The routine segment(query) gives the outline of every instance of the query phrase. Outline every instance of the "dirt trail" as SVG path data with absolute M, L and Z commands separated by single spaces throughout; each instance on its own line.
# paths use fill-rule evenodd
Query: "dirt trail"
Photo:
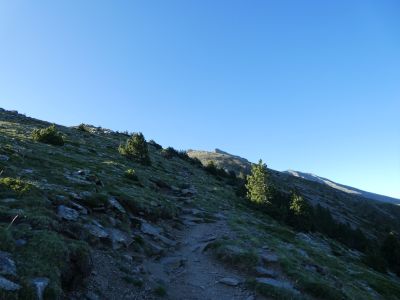
M 180 246 L 176 251 L 171 253 L 159 261 L 148 262 L 147 267 L 152 274 L 166 286 L 167 290 L 168 299 L 203 300 L 211 299 L 226 300 L 241 299 L 239 300 L 255 299 L 253 293 L 245 289 L 244 284 L 244 278 L 237 272 L 233 270 L 229 270 L 223 265 L 215 259 L 204 249 L 209 242 L 221 236 L 229 236 L 230 234 L 228 227 L 225 220 L 220 220 L 214 223 L 204 223 L 188 226 L 182 233 L 180 241 Z M 227 281 L 227 284 L 220 281 Z

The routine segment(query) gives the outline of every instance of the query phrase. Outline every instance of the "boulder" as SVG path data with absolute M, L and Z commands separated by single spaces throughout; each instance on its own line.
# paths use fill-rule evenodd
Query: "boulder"
M 257 275 L 270 277 L 274 278 L 277 277 L 278 274 L 273 270 L 271 269 L 267 269 L 261 266 L 257 266 L 255 269 Z
M 181 257 L 167 257 L 161 260 L 161 262 L 165 268 L 166 267 L 170 269 L 176 269 L 186 264 L 187 260 Z
M 107 230 L 106 232 L 101 225 L 90 224 L 86 224 L 85 223 L 84 228 L 86 228 L 90 234 L 98 238 L 107 238 L 108 236 Z
M 8 161 L 9 159 L 10 158 L 6 155 L 0 155 L 0 161 Z
M 118 200 L 113 197 L 110 197 L 108 200 L 109 205 L 113 208 L 120 212 L 120 213 L 125 214 L 126 212 L 126 211 L 123 207 L 118 201 Z
M 277 279 L 258 277 L 260 278 L 256 278 L 256 281 L 257 283 L 271 286 L 278 288 L 284 289 L 288 290 L 292 292 L 298 292 L 293 286 L 290 282 L 286 281 L 278 280 Z
M 0 251 L 0 275 L 11 275 L 15 276 L 17 275 L 15 262 L 14 261 L 12 258 L 11 254 L 7 252 Z
M 154 236 L 159 236 L 162 230 L 162 229 L 151 224 L 146 222 L 143 222 L 141 225 L 141 231 L 146 234 Z
M 75 209 L 70 208 L 63 205 L 61 205 L 58 207 L 58 211 L 57 213 L 60 218 L 70 221 L 77 221 L 79 214 Z
M 222 283 L 226 285 L 233 286 L 237 286 L 241 283 L 239 279 L 228 277 L 227 277 L 220 279 L 219 282 Z
M 272 263 L 277 263 L 278 261 L 279 260 L 277 255 L 273 253 L 268 251 L 269 252 L 264 251 L 260 253 L 260 257 L 263 263 L 267 264 Z
M 123 246 L 127 247 L 130 243 L 132 241 L 130 237 L 125 233 L 120 230 L 113 228 L 106 228 L 105 230 L 108 234 L 108 238 L 110 241 L 113 249 L 115 250 L 119 249 Z
M 10 291 L 16 291 L 20 289 L 21 287 L 20 285 L 13 282 L 1 276 L 0 277 L 0 292 L 1 290 Z

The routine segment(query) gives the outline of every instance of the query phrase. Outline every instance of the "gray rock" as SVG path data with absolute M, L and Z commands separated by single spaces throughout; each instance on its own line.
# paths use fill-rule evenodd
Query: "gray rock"
M 115 250 L 119 249 L 123 246 L 128 246 L 131 241 L 131 240 L 128 236 L 128 235 L 121 231 L 117 229 L 112 228 L 108 228 L 104 230 L 108 233 L 108 237 L 111 242 L 113 250 L 114 249 Z
M 115 208 L 117 210 L 121 213 L 125 214 L 126 212 L 126 211 L 123 207 L 114 197 L 110 197 L 108 200 L 109 203 L 111 207 Z
M 2 199 L 1 202 L 6 204 L 9 203 L 13 203 L 17 202 L 17 199 L 11 198 L 4 198 L 6 199 Z
M 276 278 L 278 274 L 275 271 L 271 269 L 267 269 L 261 266 L 259 266 L 255 268 L 256 273 L 261 276 L 266 276 Z
M 176 269 L 180 267 L 185 265 L 187 261 L 187 260 L 181 257 L 165 257 L 167 258 L 162 259 L 161 263 L 165 266 L 171 269 Z
M 162 242 L 168 246 L 173 247 L 175 247 L 177 243 L 174 241 L 162 235 L 158 235 L 157 238 L 158 239 Z
M 43 300 L 43 298 L 44 292 L 49 283 L 49 279 L 44 277 L 39 277 L 41 278 L 36 278 L 32 279 L 32 283 L 35 288 L 37 297 L 38 300 Z
M 6 155 L 0 155 L 0 161 L 8 161 L 9 159 L 10 158 Z
M 162 230 L 161 229 L 161 228 L 151 225 L 150 223 L 145 222 L 141 224 L 141 231 L 146 234 L 154 236 L 159 236 Z
M 234 286 L 238 286 L 240 284 L 240 280 L 236 279 L 237 278 L 226 277 L 221 279 L 220 278 L 219 282 L 225 284 L 225 285 Z
M 106 238 L 108 237 L 108 233 L 103 229 L 101 225 L 100 226 L 92 224 L 87 224 L 83 227 L 86 228 L 90 234 L 98 238 Z
M 70 207 L 71 206 L 75 209 L 79 211 L 82 214 L 87 215 L 88 213 L 87 209 L 81 205 L 75 202 L 71 201 L 69 203 Z
M 27 241 L 24 239 L 18 239 L 15 241 L 15 245 L 19 247 L 21 247 L 27 244 Z
M 185 220 L 186 222 L 199 223 L 204 223 L 204 219 L 202 218 L 197 217 L 189 215 L 184 215 L 180 217 L 182 218 L 180 219 L 183 219 L 183 223 Z
M 58 208 L 58 216 L 62 218 L 63 219 L 70 221 L 77 221 L 79 214 L 75 209 L 70 208 L 63 205 L 60 205 Z
M 213 217 L 216 219 L 221 220 L 226 220 L 227 218 L 224 214 L 220 213 L 216 213 L 214 215 L 213 213 Z
M 287 281 L 283 281 L 275 279 L 270 278 L 266 278 L 258 277 L 260 278 L 256 278 L 256 282 L 258 283 L 267 285 L 292 291 L 293 292 L 297 292 L 291 283 Z
M 261 260 L 266 264 L 271 263 L 277 263 L 278 261 L 278 256 L 276 254 L 269 252 L 261 252 L 260 255 Z
M 0 292 L 1 290 L 10 291 L 16 291 L 20 289 L 21 287 L 20 285 L 13 282 L 1 276 L 0 277 Z
M 150 255 L 159 256 L 163 254 L 165 250 L 164 248 L 150 241 L 148 241 L 146 242 L 147 248 L 148 250 Z
M 17 275 L 16 270 L 16 266 L 14 261 L 12 258 L 11 254 L 7 252 L 0 251 L 0 275 L 12 275 L 16 276 Z

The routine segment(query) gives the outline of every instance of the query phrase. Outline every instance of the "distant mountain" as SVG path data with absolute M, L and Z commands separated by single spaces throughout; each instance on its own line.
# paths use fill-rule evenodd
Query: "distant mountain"
M 364 197 L 370 199 L 382 202 L 390 203 L 400 205 L 400 199 L 390 197 L 369 192 L 345 185 L 334 182 L 329 179 L 318 176 L 313 174 L 301 172 L 293 170 L 288 170 L 283 172 L 284 173 L 289 174 L 293 176 L 316 182 L 327 185 L 335 189 L 342 191 L 346 193 L 352 194 Z
M 246 159 L 236 155 L 233 155 L 217 148 L 214 152 L 195 150 L 188 150 L 187 152 L 190 157 L 195 157 L 199 159 L 206 166 L 208 162 L 212 161 L 219 167 L 229 171 L 234 171 L 238 175 L 241 173 L 246 174 L 250 172 L 251 167 L 251 163 Z
M 288 176 L 287 180 L 291 181 L 290 177 L 299 178 L 305 180 L 319 183 L 340 191 L 352 196 L 365 198 L 381 202 L 400 205 L 400 199 L 394 198 L 365 191 L 352 187 L 337 183 L 329 179 L 312 174 L 291 170 L 281 172 L 273 170 L 270 170 L 272 180 L 278 179 L 279 184 L 282 182 L 278 178 L 284 179 Z M 199 158 L 205 166 L 209 161 L 213 161 L 218 167 L 225 169 L 229 171 L 232 170 L 239 174 L 241 173 L 246 174 L 250 172 L 251 166 L 251 162 L 246 159 L 236 155 L 234 155 L 219 149 L 216 149 L 212 152 L 206 151 L 188 150 L 188 156 Z M 298 182 L 292 186 L 302 189 L 304 187 L 301 182 Z

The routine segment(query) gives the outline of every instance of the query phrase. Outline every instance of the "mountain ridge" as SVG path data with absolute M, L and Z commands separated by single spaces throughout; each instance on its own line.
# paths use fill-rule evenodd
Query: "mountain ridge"
M 368 199 L 391 204 L 400 205 L 400 199 L 384 195 L 366 191 L 347 185 L 338 183 L 326 178 L 314 174 L 288 169 L 290 170 L 283 171 L 271 170 L 274 172 L 279 172 L 288 175 L 323 184 L 346 193 L 362 197 Z M 252 163 L 245 158 L 230 153 L 217 148 L 213 152 L 201 150 L 188 150 L 188 155 L 199 158 L 205 164 L 212 160 L 221 167 L 227 170 L 232 170 L 236 172 L 240 170 L 245 173 L 249 173 L 251 168 Z

